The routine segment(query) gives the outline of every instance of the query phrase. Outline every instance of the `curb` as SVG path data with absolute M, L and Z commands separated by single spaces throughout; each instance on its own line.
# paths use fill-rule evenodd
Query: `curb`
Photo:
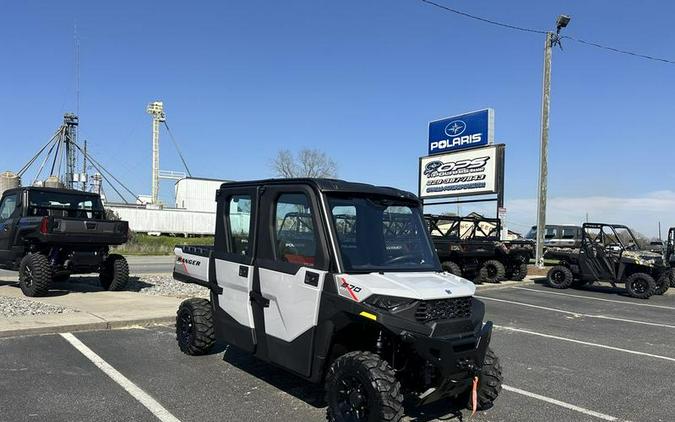
M 106 321 L 78 324 L 68 324 L 43 327 L 27 328 L 21 329 L 0 331 L 0 338 L 18 337 L 40 335 L 56 334 L 70 332 L 107 330 L 128 328 L 135 327 L 146 327 L 171 324 L 175 323 L 175 315 L 168 317 L 164 317 L 137 319 L 132 320 Z

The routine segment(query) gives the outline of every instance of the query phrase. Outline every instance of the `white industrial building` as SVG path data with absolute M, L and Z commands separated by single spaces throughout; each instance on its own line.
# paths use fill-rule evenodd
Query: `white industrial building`
M 175 207 L 178 209 L 184 209 L 192 211 L 216 212 L 216 201 L 215 203 L 216 192 L 222 184 L 229 181 L 203 178 L 186 177 L 179 180 L 175 183 Z
M 215 230 L 216 200 L 216 192 L 222 184 L 229 181 L 211 179 L 186 177 L 177 181 L 175 185 L 175 208 L 169 208 L 151 204 L 127 204 L 109 203 L 105 206 L 114 211 L 121 219 L 129 222 L 130 230 L 139 233 L 189 235 L 204 235 L 213 234 Z

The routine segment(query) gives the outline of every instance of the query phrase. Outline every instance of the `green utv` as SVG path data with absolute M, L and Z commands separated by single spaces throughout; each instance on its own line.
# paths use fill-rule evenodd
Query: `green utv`
M 527 239 L 501 240 L 501 221 L 497 219 L 484 217 L 475 215 L 462 217 L 426 214 L 425 217 L 435 249 L 438 255 L 444 270 L 461 277 L 472 279 L 475 283 L 497 283 L 504 280 L 522 281 L 527 275 L 529 261 L 534 255 L 534 242 Z
M 550 287 L 561 289 L 572 287 L 580 287 L 598 281 L 608 281 L 614 288 L 618 284 L 624 284 L 627 293 L 632 297 L 646 299 L 655 294 L 660 295 L 667 291 L 671 282 L 671 272 L 662 255 L 643 249 L 629 228 L 621 225 L 594 223 L 585 223 L 582 227 L 582 240 L 579 248 L 548 248 L 546 252 L 547 259 L 557 259 L 560 263 L 549 270 L 546 281 Z
M 19 272 L 19 286 L 26 296 L 45 296 L 54 282 L 62 282 L 68 280 L 71 274 L 98 273 L 102 288 L 109 290 L 122 290 L 128 281 L 128 266 L 124 257 L 109 253 L 109 246 L 125 243 L 128 238 L 128 222 L 106 220 L 103 206 L 99 195 L 93 193 L 67 189 L 28 187 L 5 190 L 0 201 L 0 268 Z
M 325 386 L 328 421 L 401 421 L 405 395 L 412 405 L 444 400 L 455 409 L 469 405 L 476 410 L 491 408 L 501 390 L 502 375 L 498 357 L 489 347 L 493 322 L 483 322 L 486 306 L 474 296 L 474 283 L 443 271 L 434 250 L 423 218 L 421 202 L 414 194 L 391 188 L 328 179 L 282 179 L 223 184 L 217 193 L 217 215 L 214 247 L 177 246 L 174 279 L 209 287 L 210 299 L 187 299 L 177 311 L 176 329 L 179 348 L 188 355 L 207 354 L 216 338 L 307 380 Z

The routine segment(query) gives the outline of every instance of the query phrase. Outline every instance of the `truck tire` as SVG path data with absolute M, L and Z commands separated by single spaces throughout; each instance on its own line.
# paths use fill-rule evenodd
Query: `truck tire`
M 509 279 L 515 281 L 522 281 L 527 276 L 528 270 L 528 264 L 526 263 L 522 263 L 515 267 L 510 276 Z
M 553 267 L 548 271 L 547 278 L 547 284 L 551 287 L 559 289 L 566 289 L 572 286 L 574 282 L 573 274 L 571 270 L 565 266 L 559 265 Z
M 671 269 L 670 283 L 670 287 L 675 287 L 675 268 Z
M 633 273 L 625 279 L 625 287 L 627 292 L 631 297 L 643 299 L 647 299 L 655 293 L 657 287 L 654 279 L 649 274 L 643 273 Z
M 19 278 L 19 284 L 22 291 L 26 296 L 33 297 L 43 296 L 47 294 L 51 283 L 52 271 L 47 257 L 38 253 L 32 253 L 24 257 L 20 263 Z
M 487 260 L 482 266 L 479 271 L 479 278 L 481 282 L 492 283 L 498 283 L 505 279 L 506 274 L 506 270 L 504 265 L 500 261 L 496 260 Z
M 669 290 L 671 281 L 671 275 L 669 270 L 660 276 L 656 281 L 656 285 L 655 294 L 658 295 L 663 295 Z
M 103 289 L 110 291 L 121 291 L 126 285 L 129 278 L 129 270 L 127 261 L 123 256 L 116 254 L 110 254 L 103 263 L 100 271 L 99 278 L 100 283 Z
M 325 385 L 327 408 L 327 421 L 332 422 L 363 421 L 373 422 L 377 421 L 398 422 L 403 418 L 403 396 L 400 383 L 396 378 L 395 373 L 388 363 L 372 352 L 356 351 L 342 355 L 335 360 L 327 371 Z
M 499 359 L 495 353 L 488 347 L 483 366 L 479 378 L 477 393 L 477 410 L 487 410 L 493 407 L 494 403 L 501 391 L 503 379 L 502 370 Z M 466 406 L 467 409 L 472 409 L 471 394 L 470 390 L 460 395 L 461 404 Z
M 457 263 L 450 261 L 446 261 L 442 263 L 442 266 L 443 270 L 459 277 L 462 277 L 462 271 L 460 267 Z
M 207 299 L 191 298 L 182 302 L 177 312 L 176 323 L 176 337 L 180 350 L 184 353 L 190 355 L 202 355 L 206 354 L 215 342 L 215 333 L 211 303 Z

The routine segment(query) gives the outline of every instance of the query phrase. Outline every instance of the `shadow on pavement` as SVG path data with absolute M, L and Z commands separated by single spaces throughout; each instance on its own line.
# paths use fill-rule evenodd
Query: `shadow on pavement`
M 607 285 L 599 284 L 599 282 L 593 282 L 592 284 L 588 284 L 580 287 L 574 287 L 564 290 L 569 290 L 582 292 L 584 291 L 601 293 L 608 294 L 612 294 L 625 297 L 631 297 L 626 292 L 625 288 L 619 287 L 612 287 L 611 285 Z M 536 279 L 534 281 L 535 284 L 541 285 L 553 291 L 563 291 L 559 289 L 552 288 L 547 285 L 546 278 Z
M 54 297 L 66 295 L 72 292 L 85 293 L 101 292 L 106 291 L 101 287 L 98 276 L 75 276 L 64 282 L 52 282 L 51 287 L 48 293 L 45 297 Z M 139 277 L 134 276 L 130 276 L 128 283 L 123 291 L 138 292 L 145 288 L 151 287 L 154 285 L 141 281 Z M 19 289 L 18 281 L 0 280 L 0 286 L 10 286 Z
M 270 364 L 264 362 L 247 353 L 230 346 L 217 344 L 212 353 L 219 353 L 220 349 L 224 351 L 223 360 L 241 370 L 289 394 L 311 406 L 317 408 L 326 407 L 323 388 L 322 384 L 313 384 Z M 427 422 L 435 420 L 448 421 L 464 421 L 461 411 L 448 400 L 444 400 L 421 407 L 414 407 L 414 401 L 407 399 L 405 403 L 406 414 L 411 422 Z

